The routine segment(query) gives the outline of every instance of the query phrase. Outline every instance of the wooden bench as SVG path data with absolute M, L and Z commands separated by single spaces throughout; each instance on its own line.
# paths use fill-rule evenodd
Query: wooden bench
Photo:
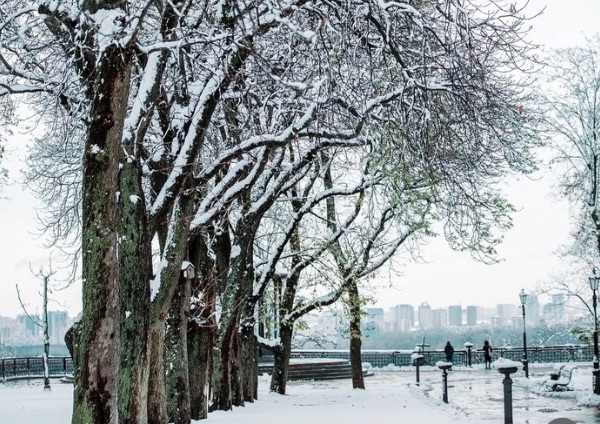
M 569 385 L 571 381 L 572 373 L 577 367 L 576 365 L 569 365 L 561 364 L 555 366 L 548 379 L 543 382 L 543 386 L 547 389 L 554 391 L 573 390 Z

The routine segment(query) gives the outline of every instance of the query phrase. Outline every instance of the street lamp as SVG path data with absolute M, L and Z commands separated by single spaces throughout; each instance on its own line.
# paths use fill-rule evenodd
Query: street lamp
M 524 368 L 526 378 L 529 378 L 528 371 L 527 345 L 526 342 L 526 312 L 525 307 L 527 298 L 527 294 L 525 292 L 523 288 L 519 295 L 522 307 L 523 321 L 523 362 L 523 370 Z
M 600 389 L 599 374 L 600 376 L 598 345 L 598 332 L 597 309 L 597 292 L 599 285 L 600 281 L 600 277 L 596 274 L 596 267 L 593 271 L 594 275 L 589 278 L 590 288 L 592 289 L 593 293 L 594 326 L 593 338 L 594 346 L 593 369 L 593 390 L 595 394 L 600 394 Z

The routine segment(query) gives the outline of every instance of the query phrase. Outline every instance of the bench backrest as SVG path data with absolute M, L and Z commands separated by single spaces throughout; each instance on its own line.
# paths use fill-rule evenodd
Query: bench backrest
M 560 377 L 562 378 L 571 379 L 572 372 L 578 367 L 574 365 L 565 365 L 560 371 Z

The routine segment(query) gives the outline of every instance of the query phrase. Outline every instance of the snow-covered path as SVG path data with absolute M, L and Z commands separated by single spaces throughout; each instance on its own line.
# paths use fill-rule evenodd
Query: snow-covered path
M 217 412 L 210 414 L 206 423 L 231 424 L 344 424 L 353 423 L 366 424 L 431 423 L 490 424 L 503 423 L 503 395 L 502 376 L 495 370 L 486 371 L 481 369 L 467 370 L 457 368 L 449 374 L 449 405 L 441 402 L 441 373 L 437 370 L 422 370 L 420 387 L 414 384 L 415 377 L 414 372 L 407 371 L 393 372 L 377 372 L 366 380 L 367 390 L 352 390 L 350 380 L 336 380 L 320 382 L 289 382 L 288 395 L 282 396 L 268 393 L 268 379 L 261 378 L 259 389 L 259 400 L 230 412 Z M 563 393 L 541 396 L 535 392 L 539 380 L 548 370 L 540 369 L 533 372 L 530 381 L 520 377 L 515 378 L 514 395 L 514 423 L 545 424 L 558 417 L 570 418 L 579 423 L 600 423 L 597 407 L 577 406 L 576 397 L 584 397 L 590 384 L 591 374 L 588 369 L 581 369 L 574 376 L 575 392 Z M 0 424 L 66 424 L 70 422 L 71 412 L 72 386 L 55 382 L 51 392 L 44 392 L 38 381 L 32 384 L 14 383 L 0 384 Z

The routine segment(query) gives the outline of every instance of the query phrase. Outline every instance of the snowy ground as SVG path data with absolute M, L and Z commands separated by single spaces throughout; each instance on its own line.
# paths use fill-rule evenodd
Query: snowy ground
M 282 396 L 268 393 L 268 380 L 261 377 L 258 401 L 230 412 L 218 412 L 210 414 L 207 422 L 222 424 L 315 424 L 346 424 L 350 423 L 371 424 L 423 423 L 499 424 L 504 422 L 502 375 L 495 370 L 485 370 L 478 366 L 473 369 L 457 367 L 448 374 L 449 405 L 442 402 L 441 371 L 425 366 L 421 373 L 421 385 L 415 385 L 415 371 L 395 368 L 379 371 L 366 379 L 367 390 L 352 390 L 350 380 L 336 380 L 321 382 L 290 382 L 287 396 Z M 552 366 L 532 367 L 528 381 L 520 371 L 514 379 L 513 406 L 514 423 L 545 424 L 556 418 L 569 418 L 578 423 L 600 423 L 600 413 L 596 405 L 600 404 L 600 397 L 591 395 L 591 367 L 583 363 L 573 374 L 573 392 L 549 393 L 538 390 Z M 70 422 L 71 412 L 72 386 L 54 382 L 51 392 L 44 392 L 39 381 L 31 383 L 0 383 L 0 424 L 65 424 Z

